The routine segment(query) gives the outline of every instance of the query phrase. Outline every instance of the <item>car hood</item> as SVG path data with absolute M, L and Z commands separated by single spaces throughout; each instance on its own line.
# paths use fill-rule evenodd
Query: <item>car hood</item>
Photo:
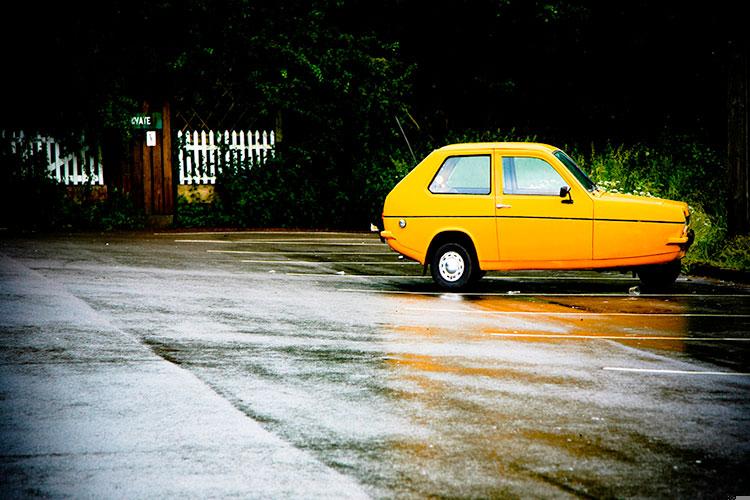
M 673 222 L 684 222 L 689 214 L 688 204 L 682 202 L 651 197 L 603 192 L 595 192 L 595 211 L 594 218 L 599 219 L 616 219 Z

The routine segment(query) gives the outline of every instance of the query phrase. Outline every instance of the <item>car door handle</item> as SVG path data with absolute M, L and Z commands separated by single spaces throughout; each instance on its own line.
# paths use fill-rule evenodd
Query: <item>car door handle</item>
M 499 209 L 508 208 L 512 208 L 512 206 L 511 205 L 503 204 L 496 204 L 496 208 Z

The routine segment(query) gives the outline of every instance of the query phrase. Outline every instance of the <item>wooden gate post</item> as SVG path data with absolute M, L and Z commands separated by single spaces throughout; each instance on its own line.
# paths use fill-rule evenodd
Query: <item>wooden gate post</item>
M 161 227 L 172 225 L 174 219 L 175 205 L 175 188 L 172 165 L 171 120 L 169 103 L 165 102 L 157 113 L 153 111 L 148 102 L 144 102 L 140 119 L 145 123 L 136 123 L 139 129 L 135 134 L 132 147 L 133 169 L 132 169 L 134 180 L 132 188 L 132 194 L 136 200 L 142 200 L 144 211 L 150 226 Z

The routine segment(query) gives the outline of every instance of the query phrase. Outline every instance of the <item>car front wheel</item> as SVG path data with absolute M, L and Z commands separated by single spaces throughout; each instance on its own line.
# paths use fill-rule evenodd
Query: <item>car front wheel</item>
M 464 246 L 458 243 L 448 243 L 440 246 L 434 254 L 430 266 L 433 279 L 440 287 L 449 290 L 459 290 L 463 288 L 471 282 L 472 275 L 475 271 L 475 266 L 470 253 Z

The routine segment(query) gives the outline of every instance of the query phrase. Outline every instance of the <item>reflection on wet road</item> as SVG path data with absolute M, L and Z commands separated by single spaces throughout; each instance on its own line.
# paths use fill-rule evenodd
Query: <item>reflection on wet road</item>
M 40 253 L 29 257 L 27 241 L 6 242 L 2 252 L 61 284 L 167 360 L 192 373 L 265 428 L 339 472 L 356 480 L 372 496 L 518 497 L 537 496 L 631 497 L 724 496 L 750 491 L 750 364 L 750 289 L 701 279 L 681 279 L 671 295 L 628 294 L 637 283 L 627 275 L 608 273 L 492 273 L 467 294 L 445 294 L 436 289 L 418 266 L 398 259 L 371 235 L 352 233 L 289 233 L 171 234 L 119 239 L 102 251 L 102 239 L 45 241 Z M 77 256 L 61 257 L 60 247 L 78 245 Z

